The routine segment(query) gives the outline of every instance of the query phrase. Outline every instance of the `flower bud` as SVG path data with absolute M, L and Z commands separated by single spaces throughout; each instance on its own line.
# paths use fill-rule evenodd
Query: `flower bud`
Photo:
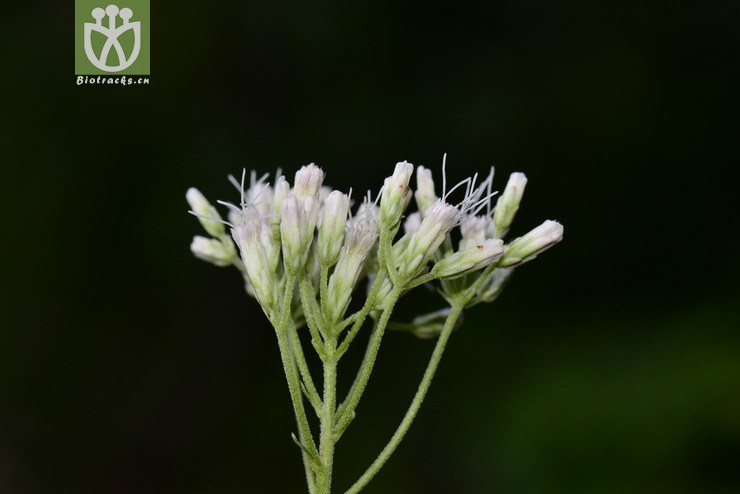
M 455 278 L 481 269 L 491 264 L 499 259 L 503 253 L 503 241 L 499 239 L 487 239 L 481 243 L 472 247 L 454 253 L 442 259 L 434 265 L 432 272 L 438 278 Z
M 295 195 L 291 194 L 282 201 L 281 208 L 281 221 L 280 225 L 282 249 L 284 261 L 288 272 L 297 272 L 302 264 L 301 259 L 301 250 L 302 244 L 299 206 L 299 202 Z
M 419 228 L 421 224 L 421 215 L 419 212 L 415 212 L 409 215 L 408 215 L 405 221 L 403 226 L 405 234 L 412 234 L 416 232 Z
M 334 270 L 329 280 L 327 292 L 327 302 L 324 309 L 331 323 L 337 322 L 345 313 L 355 286 L 359 279 L 369 253 L 375 244 L 378 236 L 377 212 L 371 203 L 366 208 L 360 207 L 357 214 L 347 222 L 344 245 L 341 250 Z
M 252 184 L 246 193 L 245 199 L 247 203 L 252 204 L 256 207 L 262 216 L 266 216 L 270 214 L 272 209 L 274 191 L 272 187 L 264 182 L 263 179 Z
M 220 240 L 199 236 L 195 236 L 190 246 L 191 251 L 197 258 L 221 267 L 230 265 L 234 259 L 236 254 L 233 245 L 230 240 L 226 243 L 222 243 Z
M 307 196 L 300 200 L 293 194 L 289 194 L 281 203 L 281 221 L 280 226 L 282 249 L 286 270 L 292 273 L 297 273 L 303 266 L 308 256 L 313 237 L 319 209 L 318 200 L 312 196 Z
M 347 223 L 345 245 L 349 253 L 358 253 L 360 257 L 366 256 L 375 244 L 379 233 L 378 229 L 377 218 L 373 209 L 362 209 Z
M 413 277 L 424 268 L 444 240 L 446 235 L 456 226 L 463 214 L 459 209 L 438 199 L 427 211 L 427 214 L 421 222 L 418 229 L 412 234 L 404 235 L 394 246 L 392 250 L 392 261 L 402 279 L 408 279 Z
M 417 189 L 415 193 L 415 198 L 419 212 L 423 216 L 427 209 L 435 203 L 437 199 L 435 192 L 435 187 L 431 170 L 419 165 L 417 169 L 416 181 L 417 183 Z
M 279 238 L 274 236 L 274 231 L 269 225 L 269 219 L 263 216 L 262 221 L 263 225 L 260 234 L 260 244 L 262 248 L 264 263 L 265 261 L 265 269 L 271 273 L 275 273 L 280 261 L 281 245 Z
M 515 266 L 533 259 L 539 254 L 562 240 L 564 230 L 562 225 L 556 221 L 548 220 L 542 224 L 523 236 L 515 239 L 506 246 L 504 253 L 499 264 L 503 267 Z
M 501 268 L 497 267 L 488 277 L 483 283 L 478 291 L 477 299 L 476 302 L 484 302 L 489 303 L 495 300 L 508 282 L 515 268 L 511 267 L 507 268 Z
M 290 185 L 287 181 L 284 176 L 279 176 L 276 181 L 273 194 L 272 214 L 279 218 L 282 202 L 290 193 Z
M 378 223 L 380 218 L 379 208 L 373 203 L 368 200 L 365 200 L 360 204 L 356 213 L 352 221 L 356 226 L 362 226 L 361 230 L 372 231 L 378 231 L 379 227 Z
M 451 311 L 450 307 L 437 311 L 419 316 L 413 319 L 410 330 L 415 336 L 421 339 L 426 339 L 435 338 L 439 336 Z M 463 322 L 463 314 L 461 313 L 454 325 L 452 330 L 458 330 L 461 326 Z
M 301 224 L 302 230 L 303 247 L 307 252 L 313 242 L 315 232 L 321 207 L 318 199 L 312 196 L 309 196 L 302 199 L 302 222 Z
M 308 196 L 318 197 L 319 191 L 323 182 L 324 174 L 322 170 L 314 164 L 312 162 L 311 164 L 304 166 L 296 172 L 295 176 L 293 192 L 298 199 L 301 199 Z
M 438 200 L 429 208 L 420 228 L 422 230 L 425 221 L 429 225 L 434 225 L 439 227 L 440 231 L 447 235 L 461 220 L 464 216 L 464 213 L 458 208 L 441 200 Z
M 330 266 L 335 264 L 344 240 L 346 222 L 349 209 L 349 197 L 345 194 L 339 191 L 333 191 L 326 198 L 323 203 L 321 224 L 319 230 L 317 245 L 317 254 L 320 262 L 325 266 Z
M 273 306 L 272 294 L 275 281 L 274 273 L 268 271 L 262 243 L 263 235 L 266 226 L 257 209 L 253 206 L 248 206 L 243 209 L 243 220 L 239 226 L 235 226 L 231 231 L 234 239 L 239 248 L 248 278 L 257 299 L 263 307 L 268 308 Z
M 242 225 L 244 220 L 241 211 L 234 209 L 228 209 L 227 216 L 228 222 L 235 226 L 239 226 Z
M 373 306 L 374 310 L 382 311 L 388 309 L 391 301 L 391 293 L 393 289 L 393 283 L 387 276 L 380 281 L 380 285 L 377 291 L 376 296 L 375 302 Z M 367 287 L 370 289 L 371 284 Z
M 281 244 L 280 235 L 280 216 L 282 202 L 290 193 L 290 186 L 284 176 L 281 175 L 275 178 L 276 180 L 273 192 L 273 198 L 271 215 L 269 221 L 271 228 L 271 232 L 273 240 L 276 244 Z
M 405 161 L 397 164 L 392 176 L 385 179 L 380 205 L 380 211 L 381 221 L 389 228 L 393 228 L 397 226 L 403 213 L 409 202 L 410 196 L 409 182 L 414 168 L 412 164 Z
M 215 208 L 209 202 L 205 197 L 198 189 L 191 187 L 186 191 L 186 199 L 192 210 L 197 216 L 199 221 L 207 233 L 215 237 L 219 237 L 225 234 L 224 224 L 214 220 L 221 220 L 221 217 Z
M 468 215 L 460 222 L 460 229 L 462 237 L 459 243 L 459 250 L 465 250 L 482 243 L 486 238 L 490 238 L 491 231 L 493 227 L 493 219 L 489 216 L 474 216 Z
M 323 203 L 329 195 L 333 192 L 332 188 L 328 186 L 322 185 L 319 190 L 318 195 L 319 202 L 323 204 Z
M 509 228 L 519 208 L 519 206 L 527 181 L 526 176 L 522 173 L 517 172 L 511 174 L 503 194 L 499 197 L 494 211 L 493 220 L 496 227 L 497 237 L 499 238 L 503 237 Z

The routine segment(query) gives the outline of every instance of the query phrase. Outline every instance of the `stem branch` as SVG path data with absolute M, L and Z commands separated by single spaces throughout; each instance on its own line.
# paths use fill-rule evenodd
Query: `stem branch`
M 336 356 L 336 337 L 330 336 L 325 343 L 327 354 L 324 364 L 323 410 L 320 416 L 321 421 L 320 428 L 320 445 L 319 453 L 322 465 L 317 475 L 317 494 L 330 494 L 331 490 L 333 463 L 335 440 L 333 434 L 336 406 L 337 361 Z
M 302 382 L 303 382 L 306 396 L 318 415 L 322 406 L 320 397 L 317 391 L 305 357 L 295 324 L 289 324 L 288 331 L 289 342 L 293 352 Z
M 301 301 L 306 320 L 313 342 L 313 344 L 322 360 L 325 358 L 324 341 L 321 335 L 321 328 L 319 320 L 322 316 L 318 312 L 310 281 L 306 275 L 302 275 L 299 280 Z
M 335 435 L 338 439 L 354 417 L 356 408 L 366 387 L 376 359 L 384 333 L 385 328 L 390 318 L 394 306 L 400 295 L 401 290 L 395 286 L 389 296 L 387 307 L 383 312 L 379 321 L 371 337 L 366 354 L 366 358 L 363 361 L 356 378 L 356 388 L 354 384 L 343 405 L 342 415 L 337 419 L 337 423 L 335 427 Z
M 374 476 L 382 467 L 400 443 L 415 418 L 428 390 L 437 368 L 452 330 L 465 304 L 457 303 L 452 306 L 436 345 L 413 400 L 402 421 L 388 443 L 381 452 L 377 458 L 356 482 L 344 494 L 355 494 L 365 487 Z
M 284 295 L 281 314 L 275 329 L 282 362 L 298 426 L 299 438 L 304 447 L 313 453 L 318 454 L 305 411 L 299 382 L 298 371 L 289 344 L 287 336 L 290 319 L 290 305 L 295 283 L 295 277 L 289 277 Z M 302 455 L 306 474 L 309 491 L 313 491 L 313 474 L 309 462 L 311 461 L 307 453 L 302 451 Z
M 385 275 L 385 271 L 381 270 L 377 275 L 373 283 L 365 303 L 359 312 L 349 317 L 354 317 L 354 321 L 353 325 L 344 338 L 337 351 L 339 359 L 346 352 L 349 346 L 359 331 L 372 308 Z

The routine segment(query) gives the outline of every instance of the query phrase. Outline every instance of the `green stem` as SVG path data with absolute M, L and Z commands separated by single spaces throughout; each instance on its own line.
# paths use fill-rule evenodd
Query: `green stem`
M 367 316 L 374 306 L 376 297 L 385 276 L 385 271 L 381 270 L 377 275 L 373 282 L 372 286 L 365 303 L 361 310 L 351 317 L 355 317 L 353 325 L 338 348 L 337 353 L 340 358 L 344 354 L 355 337 L 361 328 Z
M 324 361 L 324 379 L 323 402 L 323 410 L 320 417 L 321 421 L 320 430 L 320 445 L 319 453 L 322 466 L 317 475 L 317 494 L 331 494 L 333 461 L 335 442 L 333 433 L 336 407 L 337 365 L 336 352 L 336 339 L 333 335 L 325 343 L 327 357 Z
M 387 307 L 383 312 L 376 328 L 371 337 L 368 347 L 366 357 L 359 370 L 356 380 L 357 386 L 351 390 L 345 401 L 346 403 L 343 408 L 343 414 L 338 419 L 335 428 L 335 436 L 339 437 L 353 419 L 355 414 L 355 410 L 366 387 L 376 359 L 384 333 L 385 328 L 390 318 L 394 305 L 400 296 L 401 290 L 395 286 L 389 296 Z
M 378 248 L 379 257 L 378 258 L 380 269 L 385 268 L 386 271 L 394 287 L 399 285 L 394 265 L 392 265 L 392 242 L 398 229 L 390 230 L 385 225 L 381 225 Z
M 304 467 L 304 471 L 308 488 L 310 494 L 315 494 L 316 489 L 315 474 L 315 470 L 317 463 L 316 458 L 318 458 L 315 452 L 313 452 L 306 447 L 306 435 L 299 429 L 299 439 L 296 439 L 295 434 L 292 434 L 293 440 L 297 442 L 301 450 L 302 461 Z M 296 411 L 295 415 L 297 423 L 300 422 L 298 413 Z M 293 372 L 297 379 L 297 376 L 295 366 L 293 364 Z
M 323 312 L 329 314 L 326 310 L 326 293 L 328 289 L 328 273 L 329 267 L 322 264 L 320 269 L 319 290 L 319 305 Z
M 393 280 L 387 263 L 388 253 L 393 235 L 385 226 L 381 226 L 378 251 L 379 255 L 378 259 L 379 269 L 370 293 L 362 310 L 357 314 L 354 325 L 348 333 L 339 348 L 338 352 L 340 357 L 344 354 L 355 337 L 375 303 L 375 299 L 385 276 Z M 362 378 L 361 370 L 368 366 L 373 367 L 369 362 L 373 351 L 372 347 L 368 343 L 363 359 L 345 400 L 340 404 L 337 414 L 337 421 L 342 421 L 343 429 L 334 433 L 340 436 L 354 417 L 354 409 L 347 421 L 343 419 L 351 398 L 357 394 L 357 389 Z M 398 295 L 388 306 L 390 311 L 398 298 Z M 371 341 L 377 333 L 377 322 L 371 337 Z
M 291 346 L 305 390 L 306 395 L 318 415 L 321 408 L 321 400 L 317 391 L 305 358 L 295 324 L 289 324 L 288 331 L 289 342 Z
M 388 271 L 382 270 L 377 275 L 363 311 L 356 313 L 361 315 L 347 335 L 338 349 L 338 353 L 340 357 L 345 353 L 349 345 L 356 335 L 369 312 L 374 304 L 374 300 L 385 276 Z M 341 420 L 348 404 L 349 397 L 353 395 L 357 389 L 360 378 L 359 368 L 345 400 L 340 404 L 337 414 L 337 420 Z M 370 357 L 371 349 L 370 345 L 368 345 L 363 356 L 363 359 L 360 365 L 360 369 L 366 366 Z M 371 336 L 375 334 L 377 322 Z M 364 311 L 365 307 L 367 307 L 367 311 Z
M 351 386 L 344 401 L 339 405 L 337 413 L 337 420 L 341 419 L 348 404 L 347 399 L 353 395 L 358 385 L 360 375 L 358 368 L 358 373 L 356 374 Z M 364 367 L 365 364 L 369 358 L 370 350 L 370 345 L 366 346 L 362 361 L 361 360 L 360 368 Z M 374 334 L 377 327 L 377 321 L 376 321 L 372 330 L 371 337 L 372 339 L 372 334 Z
M 351 324 L 353 324 L 357 318 L 358 317 L 358 313 L 354 313 L 338 323 L 337 324 L 335 329 L 337 334 L 339 334 Z
M 315 299 L 310 281 L 306 275 L 299 278 L 301 301 L 306 321 L 310 331 L 314 345 L 322 360 L 325 358 L 324 343 L 321 334 L 321 329 L 319 321 L 320 316 L 317 312 L 318 307 L 315 307 Z
M 296 279 L 292 277 L 288 279 L 282 307 L 282 312 L 278 323 L 275 327 L 281 358 L 298 426 L 299 438 L 304 447 L 313 453 L 318 454 L 305 411 L 299 381 L 297 367 L 292 357 L 287 336 L 287 330 L 290 318 L 290 305 Z M 302 453 L 309 491 L 313 490 L 313 475 L 310 468 L 308 454 Z
M 414 420 L 429 388 L 450 335 L 463 308 L 465 303 L 457 303 L 452 306 L 436 345 L 413 400 L 402 421 L 388 443 L 377 458 L 359 479 L 344 494 L 355 494 L 365 487 L 373 477 L 382 467 L 400 443 Z
M 436 279 L 436 273 L 430 272 L 426 274 L 418 277 L 419 278 L 414 279 L 407 285 L 406 290 L 410 290 L 420 285 L 427 283 Z

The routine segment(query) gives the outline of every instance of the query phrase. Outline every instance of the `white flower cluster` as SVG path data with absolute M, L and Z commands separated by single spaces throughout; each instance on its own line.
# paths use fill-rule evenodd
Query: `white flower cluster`
M 383 451 L 348 492 L 358 492 L 380 468 L 404 436 L 419 409 L 452 331 L 461 324 L 463 311 L 470 306 L 495 299 L 516 267 L 530 260 L 562 239 L 563 226 L 551 220 L 505 245 L 504 238 L 518 210 L 527 180 L 523 173 L 512 174 L 505 189 L 493 205 L 493 171 L 479 183 L 477 174 L 447 189 L 444 160 L 441 196 L 437 194 L 431 171 L 418 166 L 415 192 L 410 186 L 415 167 L 406 161 L 397 164 L 392 175 L 386 178 L 375 202 L 370 192 L 352 213 L 350 195 L 324 186 L 324 172 L 312 163 L 299 169 L 291 183 L 278 171 L 272 183 L 252 173 L 247 186 L 245 172 L 240 182 L 229 176 L 241 195 L 239 204 L 217 201 L 228 209 L 227 222 L 198 190 L 189 188 L 186 198 L 209 237 L 196 236 L 190 246 L 195 256 L 218 266 L 236 266 L 243 274 L 247 292 L 257 300 L 274 328 L 299 432 L 292 437 L 301 450 L 309 492 L 331 493 L 335 445 L 353 419 L 371 374 L 386 328 L 409 332 L 421 338 L 437 338 L 432 356 L 406 415 Z M 433 282 L 450 307 L 399 324 L 389 319 L 400 296 L 417 286 Z M 337 365 L 369 316 L 376 320 L 357 374 L 343 402 L 337 402 Z M 311 343 L 323 365 L 322 397 L 317 390 L 296 329 L 306 324 Z M 306 400 L 319 418 L 320 434 L 317 446 L 306 411 Z M 367 286 L 363 303 L 351 314 L 347 314 L 352 297 L 360 286 Z M 415 198 L 417 212 L 406 212 Z M 453 202 L 453 193 L 462 198 Z
M 562 239 L 563 227 L 555 221 L 547 221 L 527 234 L 505 245 L 503 239 L 517 213 L 527 179 L 521 172 L 512 174 L 504 191 L 492 208 L 492 173 L 478 185 L 476 176 L 466 179 L 447 191 L 444 183 L 441 197 L 437 196 L 431 170 L 417 167 L 416 192 L 409 185 L 415 168 L 410 163 L 401 162 L 384 182 L 378 201 L 372 202 L 370 193 L 352 215 L 350 195 L 323 186 L 324 172 L 313 164 L 302 167 L 295 175 L 292 187 L 279 170 L 272 184 L 252 173 L 248 187 L 230 177 L 241 193 L 239 205 L 218 201 L 229 209 L 228 221 L 224 221 L 215 208 L 195 189 L 188 190 L 186 197 L 195 215 L 211 238 L 196 236 L 190 246 L 195 256 L 219 266 L 236 265 L 244 274 L 248 292 L 256 298 L 271 319 L 277 310 L 288 281 L 301 276 L 311 277 L 314 287 L 321 286 L 321 272 L 327 276 L 321 310 L 328 324 L 337 324 L 344 316 L 353 292 L 364 277 L 373 280 L 383 268 L 387 274 L 378 288 L 373 309 L 383 310 L 393 287 L 411 288 L 422 282 L 440 280 L 441 292 L 447 298 L 472 285 L 481 270 L 493 264 L 497 267 L 485 272 L 486 279 L 478 283 L 476 295 L 471 304 L 495 299 L 514 267 L 533 258 Z M 458 189 L 463 198 L 460 202 L 452 203 L 449 196 Z M 419 211 L 405 214 L 414 197 Z M 403 220 L 403 235 L 397 235 Z M 230 227 L 231 238 L 226 232 L 225 226 Z

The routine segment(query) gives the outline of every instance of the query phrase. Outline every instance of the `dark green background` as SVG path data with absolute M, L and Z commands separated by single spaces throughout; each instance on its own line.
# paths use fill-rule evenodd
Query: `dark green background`
M 454 335 L 420 417 L 394 457 L 368 489 L 368 493 L 716 493 L 740 491 L 740 385 L 738 184 L 730 179 L 737 164 L 740 5 L 736 2 L 446 2 L 355 1 L 327 3 L 205 2 L 153 4 L 151 86 L 74 86 L 72 2 L 4 7 L 3 52 L 0 280 L 0 493 L 302 493 L 300 458 L 288 434 L 295 429 L 273 335 L 257 305 L 243 295 L 238 274 L 193 260 L 187 246 L 200 227 L 186 212 L 184 190 L 194 184 L 212 198 L 227 198 L 233 191 L 224 178 L 244 166 L 269 172 L 279 165 L 291 173 L 310 160 L 322 165 L 335 187 L 377 188 L 399 159 L 436 168 L 447 151 L 451 180 L 497 165 L 499 188 L 510 171 L 524 170 L 531 180 L 513 234 L 519 234 L 549 218 L 564 222 L 566 241 L 518 273 L 497 303 L 469 311 L 464 329 Z M 386 338 L 376 370 L 354 424 L 338 447 L 336 487 L 345 489 L 371 461 L 402 416 L 433 344 L 393 333 Z M 400 317 L 434 305 L 421 296 L 402 304 Z M 345 379 L 358 355 L 352 354 L 343 370 Z

